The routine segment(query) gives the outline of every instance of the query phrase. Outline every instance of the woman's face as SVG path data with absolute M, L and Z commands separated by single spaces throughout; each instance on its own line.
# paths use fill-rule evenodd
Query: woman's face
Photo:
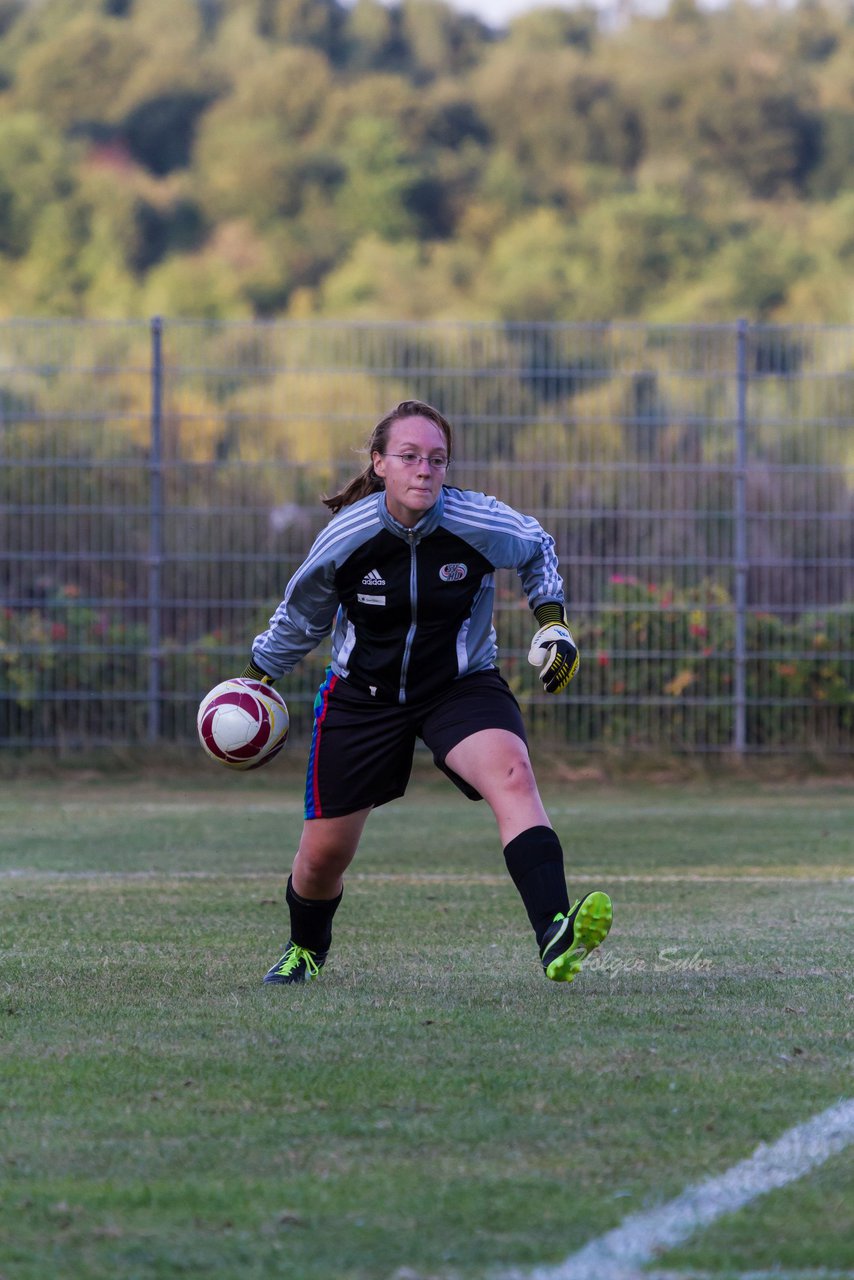
M 391 515 L 406 527 L 412 527 L 437 500 L 445 477 L 448 455 L 444 433 L 434 422 L 420 415 L 396 421 L 390 431 L 385 454 L 374 452 L 372 456 L 374 472 L 385 481 L 387 507 Z

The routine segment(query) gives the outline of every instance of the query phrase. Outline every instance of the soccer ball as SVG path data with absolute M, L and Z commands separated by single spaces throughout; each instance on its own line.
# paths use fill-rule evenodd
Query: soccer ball
M 289 715 L 283 697 L 270 686 L 251 678 L 239 677 L 224 681 L 212 689 L 201 702 L 197 717 L 197 726 L 201 745 L 208 755 L 222 764 L 238 770 L 255 769 L 268 762 L 284 747 L 289 731 Z

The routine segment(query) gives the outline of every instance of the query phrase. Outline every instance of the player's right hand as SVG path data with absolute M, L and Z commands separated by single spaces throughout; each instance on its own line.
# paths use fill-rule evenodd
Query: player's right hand
M 275 683 L 274 678 L 265 672 L 256 665 L 251 659 L 246 668 L 241 674 L 241 678 L 252 679 L 271 686 Z

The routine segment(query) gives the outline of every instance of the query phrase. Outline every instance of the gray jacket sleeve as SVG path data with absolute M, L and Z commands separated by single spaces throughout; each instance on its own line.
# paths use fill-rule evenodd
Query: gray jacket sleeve
M 522 514 L 493 497 L 475 492 L 448 489 L 445 500 L 444 522 L 479 551 L 498 568 L 516 569 L 531 608 L 545 601 L 564 602 L 564 585 L 559 570 L 554 540 L 533 517 Z
M 287 673 L 331 631 L 339 604 L 331 587 L 328 565 L 320 563 L 308 571 L 303 564 L 287 585 L 283 599 L 271 617 L 268 629 L 255 638 L 252 648 L 253 659 L 262 669 L 275 678 Z
M 282 601 L 271 618 L 269 628 L 255 638 L 252 648 L 253 659 L 260 668 L 276 679 L 290 672 L 299 661 L 322 641 L 332 630 L 339 606 L 335 582 L 336 569 L 361 541 L 377 530 L 376 497 L 369 497 L 339 513 L 317 537 L 307 557 L 288 583 Z

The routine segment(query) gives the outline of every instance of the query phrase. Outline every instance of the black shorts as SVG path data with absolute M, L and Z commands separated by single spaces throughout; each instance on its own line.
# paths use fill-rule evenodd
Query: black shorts
M 376 807 L 404 795 L 409 780 L 416 740 L 420 738 L 432 752 L 434 763 L 472 800 L 482 799 L 479 793 L 445 765 L 445 757 L 457 744 L 478 731 L 495 728 L 509 730 L 528 744 L 518 701 L 496 668 L 460 677 L 439 694 L 418 703 L 403 705 L 379 703 L 328 670 L 315 702 L 315 716 L 307 774 L 305 801 L 305 819 L 344 816 L 370 806 Z

